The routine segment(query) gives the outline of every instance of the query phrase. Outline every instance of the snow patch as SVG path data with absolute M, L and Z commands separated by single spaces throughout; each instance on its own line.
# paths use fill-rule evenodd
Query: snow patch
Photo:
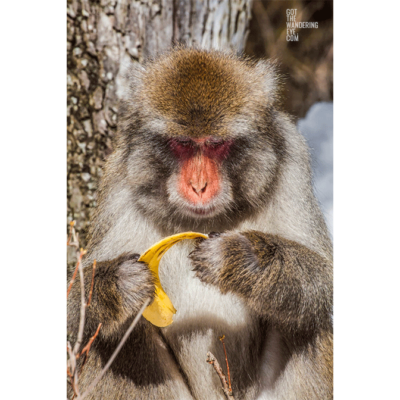
M 319 201 L 327 223 L 331 236 L 333 236 L 333 103 L 329 102 L 320 102 L 314 104 L 309 110 L 304 119 L 300 119 L 297 125 L 299 130 L 306 139 L 311 150 L 312 165 L 314 176 L 314 188 L 316 196 Z

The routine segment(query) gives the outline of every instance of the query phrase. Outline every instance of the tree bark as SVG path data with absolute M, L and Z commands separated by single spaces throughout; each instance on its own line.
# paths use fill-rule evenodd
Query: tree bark
M 249 28 L 251 0 L 96 0 L 68 0 L 67 17 L 67 68 L 68 72 L 67 79 L 67 137 L 68 165 L 67 169 L 68 221 L 76 220 L 76 229 L 80 234 L 80 241 L 85 246 L 85 237 L 90 217 L 96 205 L 96 191 L 104 160 L 112 152 L 112 140 L 116 131 L 119 96 L 124 83 L 122 78 L 125 70 L 131 65 L 170 49 L 173 44 L 182 43 L 186 45 L 243 52 Z

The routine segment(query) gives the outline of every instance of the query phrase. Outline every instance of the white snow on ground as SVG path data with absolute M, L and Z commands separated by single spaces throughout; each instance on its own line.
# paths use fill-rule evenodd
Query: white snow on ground
M 298 128 L 306 139 L 311 149 L 312 164 L 314 175 L 314 183 L 315 193 L 321 205 L 331 236 L 333 236 L 333 103 L 327 102 L 320 102 L 313 105 L 309 110 L 305 118 L 298 121 Z

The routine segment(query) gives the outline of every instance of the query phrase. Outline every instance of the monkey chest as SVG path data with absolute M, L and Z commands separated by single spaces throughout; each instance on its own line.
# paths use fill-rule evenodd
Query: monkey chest
M 255 317 L 245 305 L 240 298 L 232 294 L 222 294 L 217 287 L 204 284 L 196 278 L 187 255 L 191 249 L 190 243 L 183 243 L 169 251 L 160 265 L 160 279 L 163 287 L 177 311 L 174 317 L 174 322 L 169 326 L 162 329 L 164 338 L 168 343 L 188 381 L 191 390 L 196 399 L 224 399 L 220 381 L 212 366 L 206 362 L 207 352 L 211 352 L 217 359 L 226 372 L 225 357 L 223 347 L 219 338 L 224 335 L 232 383 L 237 392 L 242 394 L 240 398 L 253 398 L 257 389 L 259 357 L 261 350 L 260 330 L 258 322 Z

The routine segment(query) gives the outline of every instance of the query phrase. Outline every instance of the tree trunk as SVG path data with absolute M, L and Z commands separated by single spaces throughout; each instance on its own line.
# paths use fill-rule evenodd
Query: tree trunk
M 112 150 L 112 139 L 116 131 L 119 94 L 123 85 L 122 75 L 126 68 L 135 63 L 169 49 L 172 44 L 180 43 L 202 47 L 243 52 L 249 25 L 251 0 L 120 0 L 68 0 L 67 21 L 68 56 L 67 61 L 68 73 L 67 77 L 68 99 L 67 105 L 68 155 L 67 159 L 68 165 L 67 187 L 68 193 L 68 222 L 76 219 L 76 229 L 80 236 L 81 245 L 86 246 L 85 237 L 90 216 L 96 205 L 96 189 L 102 173 L 101 168 L 106 157 Z

